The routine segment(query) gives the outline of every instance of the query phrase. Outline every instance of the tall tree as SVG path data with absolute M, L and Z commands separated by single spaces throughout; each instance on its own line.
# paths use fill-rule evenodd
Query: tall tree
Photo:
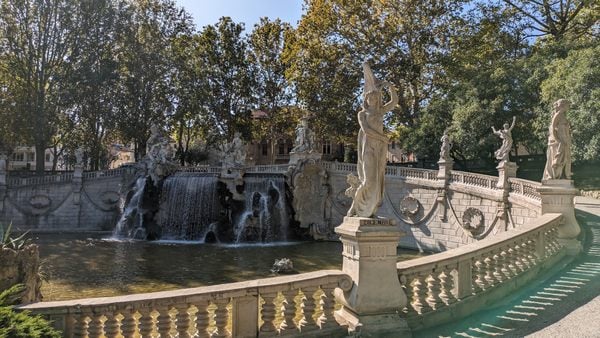
M 77 20 L 76 0 L 3 0 L 0 6 L 0 52 L 5 63 L 5 69 L 12 78 L 7 90 L 14 98 L 16 118 L 26 141 L 34 144 L 36 151 L 36 172 L 44 172 L 45 158 L 44 153 L 56 131 L 57 117 L 64 109 L 60 95 L 60 82 L 64 79 L 77 38 L 76 30 Z

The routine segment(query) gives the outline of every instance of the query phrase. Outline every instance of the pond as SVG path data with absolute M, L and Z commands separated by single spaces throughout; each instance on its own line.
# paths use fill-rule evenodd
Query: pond
M 300 242 L 230 245 L 175 241 L 127 241 L 80 234 L 42 234 L 34 236 L 32 241 L 40 246 L 40 255 L 43 263 L 42 272 L 48 281 L 43 283 L 42 292 L 45 301 L 122 295 L 136 293 L 151 292 L 235 282 L 270 277 L 275 275 L 270 271 L 275 260 L 284 257 L 292 259 L 295 270 L 301 273 L 325 269 L 341 269 L 341 242 Z M 417 251 L 398 249 L 399 260 L 406 260 L 420 255 Z

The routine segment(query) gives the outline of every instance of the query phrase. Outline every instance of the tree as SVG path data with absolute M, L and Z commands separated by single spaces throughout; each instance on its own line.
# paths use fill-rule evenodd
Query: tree
M 173 112 L 173 78 L 174 72 L 173 62 L 172 43 L 178 36 L 191 34 L 192 26 L 190 16 L 184 10 L 177 8 L 174 2 L 170 0 L 137 0 L 120 9 L 125 13 L 124 26 L 126 30 L 119 40 L 117 46 L 117 59 L 119 63 L 119 83 L 117 89 L 120 94 L 117 101 L 117 112 L 120 117 L 116 127 L 119 137 L 126 143 L 132 142 L 135 147 L 135 156 L 138 161 L 146 152 L 146 141 L 150 134 L 150 128 L 152 124 L 164 125 L 166 118 Z
M 208 93 L 202 103 L 209 114 L 210 120 L 206 122 L 213 126 L 213 134 L 208 137 L 221 141 L 231 139 L 235 131 L 241 131 L 245 138 L 249 137 L 250 119 L 250 111 L 252 100 L 252 95 L 253 80 L 249 72 L 249 65 L 247 55 L 247 44 L 242 35 L 244 24 L 235 23 L 228 17 L 222 17 L 216 25 L 206 25 L 198 35 L 199 43 L 198 47 L 200 55 L 199 61 L 204 70 L 205 79 L 202 90 Z
M 26 141 L 34 143 L 36 151 L 36 172 L 44 172 L 44 153 L 56 131 L 56 118 L 64 109 L 60 95 L 61 80 L 68 71 L 70 57 L 76 41 L 76 1 L 68 0 L 3 0 L 0 6 L 0 52 L 4 61 L 4 69 L 11 80 L 6 88 L 9 96 L 14 97 L 14 116 Z

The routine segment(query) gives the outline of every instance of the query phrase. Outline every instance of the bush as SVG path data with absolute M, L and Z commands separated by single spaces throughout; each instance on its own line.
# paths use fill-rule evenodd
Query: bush
M 0 338 L 60 338 L 61 334 L 51 326 L 48 321 L 39 316 L 32 315 L 27 311 L 17 311 L 11 306 L 18 302 L 18 296 L 22 291 L 25 286 L 18 284 L 0 293 Z

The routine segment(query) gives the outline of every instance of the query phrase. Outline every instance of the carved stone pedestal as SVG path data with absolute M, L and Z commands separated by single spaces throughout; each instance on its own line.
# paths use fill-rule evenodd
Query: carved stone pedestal
M 501 189 L 505 189 L 509 190 L 510 186 L 507 179 L 516 177 L 517 167 L 518 169 L 516 162 L 501 161 L 497 167 L 499 175 L 499 179 L 497 184 L 497 188 Z
M 73 204 L 75 205 L 79 205 L 80 203 L 83 178 L 83 165 L 81 164 L 76 164 L 74 167 L 73 177 L 72 181 L 73 193 Z
M 313 151 L 309 152 L 305 152 L 291 152 L 290 155 L 289 165 L 294 165 L 303 160 L 307 160 L 320 161 L 322 157 L 322 154 L 318 152 Z
M 549 213 L 562 213 L 564 223 L 558 229 L 558 234 L 559 242 L 565 246 L 568 253 L 573 255 L 579 253 L 582 249 L 581 243 L 576 239 L 581 230 L 575 216 L 574 199 L 578 192 L 578 190 L 574 188 L 572 180 L 560 179 L 552 179 L 548 180 L 542 180 L 542 186 L 537 189 L 540 194 L 542 202 L 542 214 Z
M 400 313 L 407 303 L 407 299 L 399 281 L 396 267 L 397 253 L 397 247 L 399 240 L 404 234 L 391 220 L 353 217 L 345 217 L 343 223 L 334 230 L 340 235 L 343 246 L 343 271 L 352 277 L 353 283 L 352 290 L 345 292 L 338 290 L 336 297 L 344 306 L 335 313 L 337 321 L 348 326 L 350 331 L 355 331 L 364 337 L 403 337 L 412 336 L 405 320 L 400 317 Z
M 439 168 L 437 177 L 439 180 L 443 180 L 447 182 L 449 180 L 451 172 L 453 168 L 453 163 L 452 159 L 446 160 L 441 159 L 438 163 Z

